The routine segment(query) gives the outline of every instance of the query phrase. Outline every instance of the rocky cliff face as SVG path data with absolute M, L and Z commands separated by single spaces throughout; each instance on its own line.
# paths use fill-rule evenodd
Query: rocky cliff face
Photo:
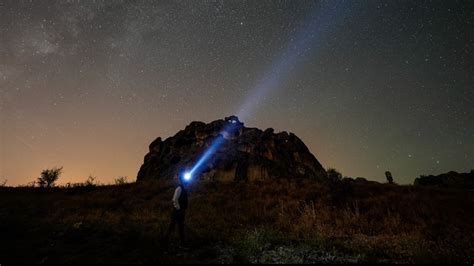
M 176 135 L 165 140 L 158 138 L 149 145 L 149 150 L 144 159 L 144 163 L 138 172 L 137 181 L 152 179 L 170 179 L 192 168 L 195 163 L 201 158 L 203 153 L 217 140 L 221 143 L 197 172 L 195 178 L 225 181 L 244 180 L 254 180 L 272 178 L 305 178 L 326 179 L 326 174 L 325 170 L 300 139 L 292 133 L 282 132 L 276 133 L 270 128 L 263 131 L 256 128 L 246 128 L 235 115 L 206 124 L 202 122 L 192 122 L 183 130 L 179 131 Z

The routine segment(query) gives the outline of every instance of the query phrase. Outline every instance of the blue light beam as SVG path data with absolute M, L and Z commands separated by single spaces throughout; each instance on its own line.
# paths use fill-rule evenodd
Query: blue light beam
M 321 6 L 315 7 L 310 14 L 306 24 L 296 33 L 295 41 L 290 43 L 286 50 L 272 66 L 269 71 L 265 73 L 254 89 L 252 89 L 238 109 L 237 116 L 241 119 L 245 120 L 248 116 L 260 102 L 263 97 L 268 94 L 270 90 L 275 90 L 288 76 L 296 67 L 299 60 L 307 56 L 310 51 L 314 52 L 321 47 L 323 40 L 339 22 L 345 20 L 345 15 L 343 11 L 348 11 L 350 7 L 342 4 L 347 1 L 329 1 L 327 2 L 322 2 Z M 219 135 L 210 144 L 190 171 L 185 174 L 191 178 L 202 171 L 204 166 L 225 140 L 223 132 L 225 131 L 231 134 L 235 131 L 236 127 L 234 123 L 227 123 Z
M 188 172 L 193 176 L 200 172 L 205 164 L 220 146 L 225 140 L 224 136 L 224 132 L 227 132 L 229 134 L 233 134 L 236 129 L 236 124 L 232 123 L 227 123 L 221 131 L 221 133 L 213 140 L 209 146 L 204 152 L 200 158 L 194 165 L 194 167 Z
M 274 63 L 267 73 L 265 72 L 262 79 L 258 82 L 254 89 L 252 89 L 238 109 L 237 115 L 243 122 L 252 112 L 256 106 L 261 106 L 261 99 L 270 92 L 268 91 L 277 89 L 279 84 L 286 80 L 291 72 L 295 70 L 301 59 L 307 59 L 311 51 L 313 53 L 323 46 L 323 41 L 339 24 L 345 20 L 347 16 L 346 12 L 350 9 L 347 1 L 329 1 L 327 2 L 321 2 L 321 6 L 313 7 L 305 23 L 295 36 L 294 41 L 290 43 L 284 52 L 279 56 L 279 60 Z

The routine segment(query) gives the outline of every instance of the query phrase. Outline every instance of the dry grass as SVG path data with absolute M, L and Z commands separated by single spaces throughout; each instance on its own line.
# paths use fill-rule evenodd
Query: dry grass
M 474 259 L 474 249 L 472 244 L 474 239 L 474 199 L 470 192 L 375 184 L 351 184 L 349 190 L 336 193 L 322 184 L 308 180 L 272 180 L 252 183 L 197 183 L 190 187 L 190 208 L 187 215 L 187 226 L 188 236 L 193 252 L 180 256 L 163 252 L 161 237 L 169 222 L 170 201 L 173 191 L 173 184 L 166 182 L 153 182 L 103 187 L 82 187 L 66 189 L 0 188 L 0 232 L 2 239 L 0 254 L 0 262 L 217 262 L 222 247 L 232 249 L 232 262 L 249 261 L 249 256 L 263 252 L 265 245 L 299 247 L 304 246 L 316 250 L 324 250 L 354 256 L 361 262 L 381 261 L 398 262 L 459 262 L 472 263 Z M 299 262 L 295 252 L 289 260 Z

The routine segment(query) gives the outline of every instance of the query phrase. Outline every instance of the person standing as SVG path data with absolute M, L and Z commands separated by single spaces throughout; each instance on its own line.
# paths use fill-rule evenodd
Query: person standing
M 185 222 L 185 218 L 186 210 L 188 206 L 188 197 L 186 187 L 186 183 L 183 176 L 178 176 L 179 183 L 174 192 L 172 200 L 173 208 L 170 225 L 166 233 L 165 238 L 166 246 L 169 242 L 169 238 L 172 232 L 174 232 L 177 224 L 178 226 L 180 243 L 183 247 L 186 245 L 185 240 L 184 228 Z

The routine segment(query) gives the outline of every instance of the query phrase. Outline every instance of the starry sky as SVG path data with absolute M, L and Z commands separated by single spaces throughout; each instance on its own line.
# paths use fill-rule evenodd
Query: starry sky
M 383 181 L 386 169 L 392 172 L 395 182 L 406 184 L 422 174 L 438 174 L 452 170 L 462 172 L 474 169 L 474 6 L 472 1 L 121 1 L 0 1 L 0 181 L 7 179 L 10 186 L 32 182 L 44 168 L 64 166 L 59 183 L 85 181 L 89 175 L 96 176 L 100 183 L 112 183 L 119 175 L 134 180 L 151 141 L 160 136 L 165 138 L 173 135 L 192 121 L 209 122 L 233 114 L 246 114 L 241 119 L 247 126 L 293 132 L 302 139 L 325 168 L 334 167 L 347 176 Z

